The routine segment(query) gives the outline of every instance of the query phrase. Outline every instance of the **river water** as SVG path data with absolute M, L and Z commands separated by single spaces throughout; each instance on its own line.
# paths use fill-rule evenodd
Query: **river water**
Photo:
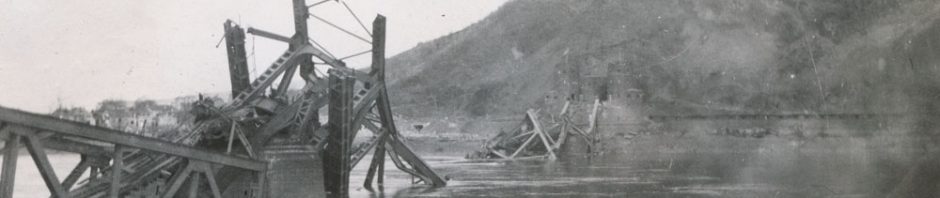
M 50 194 L 42 178 L 30 156 L 26 153 L 24 148 L 20 154 L 17 160 L 16 178 L 14 188 L 14 193 L 13 197 L 17 198 L 21 197 L 24 198 L 49 197 Z M 61 180 L 68 175 L 72 168 L 80 161 L 80 156 L 77 154 L 63 153 L 48 153 L 48 157 L 57 177 Z M 86 173 L 83 177 L 88 175 Z
M 569 153 L 554 161 L 470 161 L 463 159 L 463 154 L 479 142 L 440 142 L 432 145 L 424 144 L 417 146 L 420 154 L 438 173 L 449 178 L 448 185 L 442 189 L 409 184 L 412 178 L 403 172 L 396 170 L 390 160 L 386 160 L 386 186 L 380 191 L 370 191 L 361 187 L 370 157 L 365 158 L 352 172 L 350 194 L 354 197 L 882 197 L 892 189 L 919 156 L 917 142 L 904 138 L 882 137 L 855 138 L 849 137 L 833 137 L 822 139 L 805 140 L 783 137 L 753 138 L 719 137 L 704 135 L 683 135 L 642 136 L 631 140 L 622 140 L 620 144 L 610 145 L 600 154 Z M 15 197 L 47 197 L 48 193 L 29 156 L 21 155 L 18 164 Z M 78 156 L 72 154 L 54 153 L 50 155 L 58 177 L 63 178 L 78 161 Z
M 884 197 L 893 190 L 919 155 L 911 140 L 894 138 L 852 138 L 848 137 L 807 140 L 774 137 L 761 139 L 749 139 L 701 136 L 685 137 L 664 136 L 640 138 L 625 146 L 598 155 L 570 154 L 553 161 L 528 161 L 472 162 L 453 155 L 428 153 L 422 155 L 438 172 L 451 179 L 445 188 L 432 188 L 408 185 L 411 177 L 400 172 L 391 172 L 384 191 L 372 192 L 360 187 L 365 174 L 365 167 L 360 167 L 353 173 L 351 194 L 355 197 L 620 197 Z

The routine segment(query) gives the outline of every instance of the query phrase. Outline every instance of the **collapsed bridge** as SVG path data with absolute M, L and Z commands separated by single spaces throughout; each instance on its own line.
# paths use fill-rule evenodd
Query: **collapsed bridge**
M 0 197 L 11 197 L 16 179 L 17 154 L 22 145 L 28 150 L 53 197 L 203 197 L 283 197 L 314 196 L 347 197 L 350 172 L 366 154 L 373 153 L 364 186 L 370 189 L 373 179 L 382 187 L 385 159 L 390 159 L 396 167 L 430 186 L 443 186 L 447 183 L 410 149 L 395 125 L 385 83 L 385 18 L 381 15 L 375 18 L 371 33 L 362 26 L 371 39 L 352 35 L 371 44 L 372 48 L 364 52 L 341 58 L 334 57 L 308 36 L 306 20 L 310 17 L 321 19 L 309 13 L 308 8 L 328 2 L 322 1 L 309 5 L 303 0 L 293 0 L 296 33 L 290 37 L 252 28 L 245 30 L 229 21 L 225 23 L 226 50 L 228 54 L 233 96 L 232 102 L 219 107 L 202 100 L 195 103 L 196 123 L 189 127 L 155 137 L 147 137 L 101 127 L 0 107 L 0 139 L 5 140 L 3 166 L 0 176 Z M 244 42 L 245 32 L 289 44 L 289 48 L 254 80 L 249 79 Z M 320 186 L 297 186 L 288 189 L 284 180 L 296 180 L 305 174 L 290 174 L 293 170 L 281 169 L 284 155 L 270 151 L 274 148 L 296 148 L 320 158 L 298 160 L 308 171 L 318 168 Z M 56 175 L 46 153 L 47 149 L 81 154 L 81 160 L 63 181 Z M 365 71 L 347 67 L 343 59 L 372 52 L 372 65 Z M 292 79 L 298 73 L 305 83 L 298 96 L 292 97 L 287 93 Z M 358 145 L 352 143 L 362 129 L 371 132 L 374 136 Z M 316 64 L 331 67 L 327 76 L 316 75 Z M 322 108 L 327 108 L 328 121 L 321 125 L 319 113 Z M 89 176 L 83 181 L 78 180 L 87 172 Z M 310 192 L 309 189 L 323 189 L 319 192 Z

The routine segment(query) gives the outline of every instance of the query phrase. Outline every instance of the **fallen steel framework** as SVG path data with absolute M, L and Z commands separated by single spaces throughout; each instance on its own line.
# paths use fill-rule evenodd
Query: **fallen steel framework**
M 308 6 L 304 0 L 292 0 L 296 33 L 289 37 L 249 27 L 247 33 L 288 43 L 289 47 L 281 56 L 254 80 L 249 79 L 247 67 L 244 29 L 230 21 L 225 22 L 224 27 L 233 97 L 232 102 L 220 107 L 197 101 L 197 122 L 188 130 L 184 129 L 156 138 L 140 136 L 118 131 L 0 107 L 0 137 L 5 140 L 3 167 L 0 176 L 0 197 L 11 197 L 15 179 L 17 152 L 22 142 L 33 158 L 49 190 L 54 197 L 177 197 L 177 191 L 184 190 L 191 197 L 266 197 L 270 194 L 267 182 L 268 163 L 261 152 L 277 135 L 289 134 L 293 142 L 312 146 L 322 158 L 324 188 L 328 197 L 348 197 L 349 172 L 365 155 L 374 150 L 364 186 L 370 189 L 374 178 L 380 187 L 384 184 L 384 159 L 391 159 L 397 168 L 416 177 L 422 182 L 437 187 L 446 185 L 445 181 L 409 148 L 395 126 L 385 83 L 385 17 L 380 15 L 375 18 L 369 40 L 355 36 L 373 45 L 368 51 L 353 56 L 372 52 L 372 63 L 367 72 L 347 67 L 342 58 L 336 59 L 307 35 L 308 8 L 327 2 L 325 0 Z M 65 179 L 60 182 L 46 156 L 45 149 L 54 149 L 81 154 L 81 160 Z M 290 97 L 287 90 L 298 69 L 305 83 L 298 97 Z M 353 146 L 353 139 L 364 127 L 375 137 L 357 146 Z M 329 76 L 317 76 L 314 59 L 321 60 L 320 64 L 330 66 Z M 318 111 L 328 105 L 328 123 L 321 126 Z M 246 189 L 239 189 L 238 182 L 251 183 Z M 221 148 L 205 142 L 223 142 L 225 146 Z M 90 172 L 86 181 L 78 181 L 85 172 Z M 251 172 L 252 177 L 237 177 Z
M 566 102 L 557 116 L 552 115 L 552 119 L 540 119 L 539 112 L 531 109 L 526 112 L 525 117 L 521 122 L 510 130 L 502 132 L 484 142 L 480 151 L 469 154 L 466 158 L 478 159 L 520 160 L 525 159 L 545 159 L 554 160 L 558 158 L 556 152 L 568 141 L 570 135 L 575 135 L 582 138 L 587 144 L 589 153 L 597 141 L 596 130 L 600 101 L 595 99 L 587 119 L 588 123 L 579 125 L 574 119 L 570 101 Z

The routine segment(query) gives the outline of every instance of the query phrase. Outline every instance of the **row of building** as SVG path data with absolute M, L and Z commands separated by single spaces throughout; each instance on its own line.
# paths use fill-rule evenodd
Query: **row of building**
M 158 107 L 152 108 L 123 109 L 119 108 L 100 108 L 89 111 L 80 107 L 60 107 L 53 111 L 50 115 L 57 118 L 67 120 L 113 129 L 146 136 L 154 136 L 162 130 L 171 129 L 180 125 L 182 120 L 181 113 L 187 113 L 178 105 L 159 105 Z

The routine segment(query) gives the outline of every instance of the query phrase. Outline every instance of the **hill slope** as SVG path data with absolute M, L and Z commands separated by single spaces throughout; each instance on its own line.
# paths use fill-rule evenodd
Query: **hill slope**
M 613 86 L 631 86 L 645 91 L 652 110 L 664 113 L 684 113 L 696 111 L 778 112 L 789 111 L 865 112 L 937 111 L 932 101 L 940 98 L 940 84 L 936 79 L 939 47 L 934 45 L 940 25 L 935 23 L 940 9 L 936 1 L 825 0 L 811 1 L 789 0 L 725 0 L 705 1 L 683 0 L 646 1 L 597 0 L 515 0 L 508 3 L 482 21 L 456 33 L 422 44 L 389 60 L 389 75 L 396 111 L 410 117 L 434 117 L 453 116 L 475 118 L 486 116 L 514 115 L 528 108 L 541 106 L 543 96 L 552 91 L 560 91 L 564 74 L 562 67 L 574 65 L 587 71 L 607 66 L 627 74 L 619 78 L 628 83 Z

